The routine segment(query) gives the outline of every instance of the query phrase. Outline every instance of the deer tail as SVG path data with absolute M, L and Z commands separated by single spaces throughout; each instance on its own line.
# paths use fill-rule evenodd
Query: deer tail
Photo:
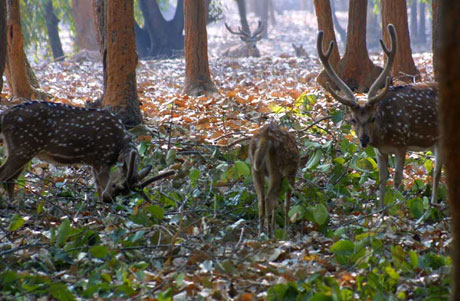
M 260 171 L 263 164 L 267 155 L 269 148 L 269 141 L 266 139 L 260 138 L 257 144 L 257 145 L 254 156 L 253 169 L 257 171 Z

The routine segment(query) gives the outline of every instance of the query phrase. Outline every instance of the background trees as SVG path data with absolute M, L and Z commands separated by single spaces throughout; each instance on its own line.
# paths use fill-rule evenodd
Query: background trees
M 6 1 L 1 1 L 0 4 L 0 100 L 1 98 L 1 94 L 3 86 L 3 76 L 5 65 L 6 56 L 7 44 L 7 39 L 6 32 L 7 34 L 6 25 L 6 16 L 7 12 Z

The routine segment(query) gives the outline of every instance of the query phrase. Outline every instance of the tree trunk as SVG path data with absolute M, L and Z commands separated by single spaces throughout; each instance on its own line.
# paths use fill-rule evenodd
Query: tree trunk
M 49 1 L 45 5 L 45 13 L 46 25 L 48 33 L 50 45 L 52 50 L 53 56 L 54 59 L 59 61 L 64 59 L 64 53 L 62 47 L 61 41 L 59 35 L 58 25 L 59 21 L 54 12 L 54 8 L 51 0 L 47 0 Z
M 185 1 L 184 4 L 185 26 L 185 52 L 186 68 L 184 94 L 195 96 L 218 92 L 210 77 L 207 49 L 207 38 L 206 21 L 205 0 L 196 0 L 194 1 Z
M 184 38 L 182 33 L 184 28 L 184 21 L 183 0 L 178 0 L 175 15 L 172 20 L 166 21 L 163 16 L 156 0 L 139 0 L 139 5 L 143 15 L 145 23 L 143 30 L 146 30 L 149 36 L 150 42 L 150 51 L 149 56 L 153 57 L 164 56 L 170 57 L 177 56 L 178 53 L 182 53 L 184 46 Z
M 318 0 L 314 0 L 314 4 L 317 18 L 318 26 L 318 30 L 322 30 L 324 33 L 324 40 L 323 51 L 326 51 L 330 41 L 333 41 L 335 44 L 337 46 L 337 43 L 334 31 L 330 1 Z M 338 48 L 339 47 L 334 47 L 334 48 L 329 59 L 331 66 L 335 68 L 340 59 Z M 317 76 L 317 81 L 321 86 L 325 87 L 325 85 L 330 80 L 324 70 Z
M 260 6 L 261 4 L 260 11 L 261 15 L 260 16 L 264 26 L 262 33 L 262 36 L 265 40 L 268 36 L 268 31 L 269 23 L 268 25 L 269 9 L 268 10 L 269 3 L 268 5 L 269 0 L 257 0 L 260 1 Z
M 246 9 L 246 4 L 245 0 L 236 0 L 238 8 L 238 10 L 240 18 L 241 27 L 244 32 L 249 33 L 250 33 L 249 25 L 248 25 Z
M 0 101 L 1 99 L 1 94 L 3 86 L 3 75 L 5 68 L 6 55 L 7 47 L 7 39 L 6 22 L 7 14 L 6 1 L 0 1 Z
M 345 30 L 340 24 L 337 17 L 336 18 L 335 9 L 335 0 L 330 0 L 332 13 L 333 23 L 335 28 L 339 35 L 341 39 L 342 45 L 345 45 L 346 41 L 347 34 Z
M 414 79 L 419 80 L 421 75 L 415 66 L 412 56 L 408 26 L 407 10 L 406 1 L 392 0 L 381 0 L 382 10 L 382 28 L 387 28 L 387 25 L 391 23 L 395 26 L 397 37 L 397 48 L 393 66 L 392 69 L 392 76 L 400 80 L 408 82 L 413 82 Z M 388 46 L 390 38 L 387 30 L 383 30 L 383 39 Z
M 139 106 L 139 102 L 137 94 L 136 73 L 136 69 L 138 60 L 135 47 L 134 24 L 134 17 L 133 0 L 101 0 L 96 2 L 97 19 L 100 37 L 101 49 L 103 60 L 104 84 L 104 94 L 102 102 L 102 106 L 107 108 L 119 116 L 123 122 L 128 128 L 142 123 L 142 118 Z
M 38 83 L 25 55 L 23 44 L 23 37 L 21 28 L 20 9 L 19 0 L 7 0 L 7 43 L 6 70 L 5 70 L 11 93 L 15 97 L 29 99 L 42 99 L 44 100 L 52 97 L 47 93 L 39 90 Z
M 381 72 L 382 68 L 374 65 L 369 58 L 366 42 L 367 0 L 351 0 L 349 6 L 349 11 L 347 33 L 347 40 L 346 49 L 343 57 L 337 65 L 337 72 L 340 77 L 353 91 L 366 92 Z
M 367 44 L 368 48 L 378 48 L 380 49 L 379 39 L 381 38 L 381 33 L 380 24 L 378 19 L 378 15 L 374 12 L 374 0 L 369 0 L 369 5 L 367 13 L 367 33 L 366 31 Z
M 460 77 L 460 45 L 458 42 L 460 39 L 460 32 L 458 22 L 458 18 L 460 15 L 460 3 L 457 1 L 438 1 L 439 8 L 442 17 L 437 20 L 441 23 L 440 32 L 441 36 L 440 65 L 440 94 L 441 132 L 442 151 L 446 163 L 448 192 L 448 199 L 450 206 L 450 211 L 452 216 L 451 223 L 451 229 L 453 237 L 453 241 L 451 246 L 452 266 L 453 272 L 452 283 L 451 300 L 460 300 L 460 184 L 460 161 L 458 155 L 458 150 L 460 146 L 460 120 L 458 117 L 460 114 Z
M 423 1 L 419 3 L 419 20 L 418 31 L 418 35 L 417 39 L 419 43 L 426 43 L 426 38 L 425 11 L 425 1 L 424 3 Z
M 94 17 L 94 12 L 91 5 L 91 0 L 72 0 L 72 13 L 75 26 L 77 44 L 80 49 L 97 50 L 99 49 L 96 37 L 96 33 L 93 19 Z
M 273 1 L 274 0 L 268 0 L 268 12 L 270 21 L 273 26 L 277 25 L 276 24 L 276 14 L 275 5 Z
M 433 63 L 433 69 L 435 81 L 440 81 L 439 74 L 440 46 L 441 46 L 440 37 L 440 25 L 441 19 L 440 15 L 441 11 L 438 6 L 440 0 L 433 0 L 432 5 L 432 15 L 433 13 L 432 20 L 433 18 L 432 25 L 432 41 Z
M 417 29 L 417 0 L 411 0 L 410 13 L 410 37 L 414 40 L 415 40 L 418 34 Z

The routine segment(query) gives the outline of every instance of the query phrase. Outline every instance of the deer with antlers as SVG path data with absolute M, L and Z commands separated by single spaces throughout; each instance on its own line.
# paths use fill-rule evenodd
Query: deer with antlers
M 259 21 L 257 29 L 252 33 L 248 33 L 242 30 L 240 26 L 238 29 L 238 32 L 234 31 L 229 27 L 227 23 L 225 23 L 225 26 L 230 33 L 240 36 L 240 39 L 245 43 L 241 45 L 237 45 L 230 47 L 224 51 L 223 56 L 230 57 L 260 57 L 260 52 L 257 46 L 257 42 L 262 39 L 262 32 L 264 28 L 263 23 Z
M 388 27 L 391 43 L 391 49 L 387 48 L 381 39 L 380 43 L 387 58 L 383 71 L 370 87 L 367 97 L 367 102 L 359 103 L 350 88 L 342 81 L 329 63 L 329 57 L 334 46 L 334 41 L 330 42 L 328 50 L 324 53 L 322 48 L 324 35 L 322 31 L 318 32 L 317 47 L 318 55 L 330 80 L 340 89 L 342 96 L 327 83 L 326 88 L 335 99 L 349 108 L 351 112 L 351 120 L 362 147 L 369 145 L 374 147 L 376 151 L 380 179 L 379 190 L 380 207 L 383 207 L 386 183 L 388 176 L 388 158 L 389 154 L 395 154 L 395 162 L 394 187 L 399 188 L 402 180 L 406 151 L 418 151 L 426 149 L 433 149 L 435 156 L 435 166 L 433 174 L 433 184 L 431 202 L 435 201 L 437 197 L 437 190 L 443 162 L 439 148 L 438 109 L 438 89 L 436 83 L 424 83 L 402 86 L 390 87 L 391 79 L 389 75 L 395 56 L 397 44 L 395 29 L 393 25 L 389 23 Z M 378 93 L 379 88 L 384 84 L 383 89 Z
M 0 129 L 3 141 L 6 146 L 7 160 L 0 168 L 0 183 L 5 183 L 10 201 L 13 201 L 15 182 L 26 166 L 35 157 L 54 164 L 76 164 L 91 165 L 99 199 L 106 202 L 112 200 L 115 196 L 126 194 L 133 190 L 141 189 L 152 182 L 151 179 L 141 185 L 140 181 L 150 172 L 152 166 L 147 166 L 138 172 L 138 151 L 129 134 L 120 120 L 108 111 L 99 109 L 80 108 L 56 103 L 31 101 L 15 106 L 3 112 L 0 118 Z
M 298 57 L 305 58 L 309 58 L 309 56 L 306 50 L 304 49 L 302 44 L 301 43 L 298 47 L 296 44 L 293 43 L 291 44 L 294 49 L 297 58 Z

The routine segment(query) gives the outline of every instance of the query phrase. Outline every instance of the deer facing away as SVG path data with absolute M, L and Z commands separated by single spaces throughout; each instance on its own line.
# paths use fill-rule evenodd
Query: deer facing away
M 424 83 L 402 86 L 390 87 L 390 78 L 389 74 L 393 63 L 397 45 L 395 30 L 393 24 L 388 24 L 388 30 L 390 35 L 391 49 L 387 48 L 381 39 L 380 42 L 384 52 L 387 56 L 387 60 L 382 72 L 369 89 L 367 100 L 364 104 L 358 103 L 352 91 L 339 77 L 330 64 L 328 60 L 334 44 L 331 40 L 328 50 L 325 54 L 322 49 L 323 39 L 323 32 L 318 32 L 317 47 L 318 55 L 330 79 L 341 91 L 343 96 L 339 95 L 327 82 L 327 89 L 335 99 L 350 108 L 353 126 L 363 148 L 370 144 L 376 151 L 380 179 L 379 192 L 380 206 L 383 207 L 386 183 L 388 176 L 388 154 L 395 154 L 395 162 L 394 187 L 399 188 L 402 180 L 406 151 L 418 151 L 426 149 L 434 149 L 435 159 L 435 166 L 433 174 L 433 184 L 431 202 L 435 201 L 437 197 L 437 190 L 443 162 L 439 149 L 438 108 L 438 89 L 436 83 Z M 383 90 L 379 94 L 377 91 L 385 83 Z
M 2 113 L 0 122 L 2 138 L 7 150 L 7 160 L 0 168 L 0 182 L 5 183 L 10 201 L 14 200 L 14 189 L 16 180 L 30 160 L 35 157 L 54 164 L 82 164 L 91 166 L 100 200 L 109 201 L 117 195 L 124 194 L 140 186 L 138 182 L 150 172 L 152 166 L 147 166 L 138 173 L 138 153 L 129 133 L 128 133 L 120 120 L 108 111 L 74 107 L 57 103 L 43 102 L 27 102 L 8 109 Z
M 244 31 L 239 26 L 238 32 L 233 31 L 225 22 L 225 26 L 230 33 L 240 36 L 240 39 L 245 43 L 243 44 L 230 47 L 224 51 L 223 56 L 236 58 L 241 57 L 260 57 L 260 52 L 257 46 L 257 42 L 262 39 L 262 32 L 264 27 L 261 21 L 259 21 L 257 29 L 252 33 L 248 33 Z
M 278 204 L 280 191 L 282 186 L 283 179 L 286 178 L 290 185 L 294 187 L 296 173 L 299 167 L 300 159 L 296 141 L 292 135 L 275 124 L 272 123 L 265 126 L 251 138 L 249 145 L 249 156 L 251 163 L 252 176 L 258 200 L 259 218 L 259 234 L 264 231 L 271 237 L 274 233 L 275 221 L 275 210 Z M 284 207 L 284 226 L 286 231 L 289 222 L 288 213 L 290 206 L 291 190 L 287 189 Z M 267 193 L 264 192 L 265 176 L 268 176 L 269 182 Z

